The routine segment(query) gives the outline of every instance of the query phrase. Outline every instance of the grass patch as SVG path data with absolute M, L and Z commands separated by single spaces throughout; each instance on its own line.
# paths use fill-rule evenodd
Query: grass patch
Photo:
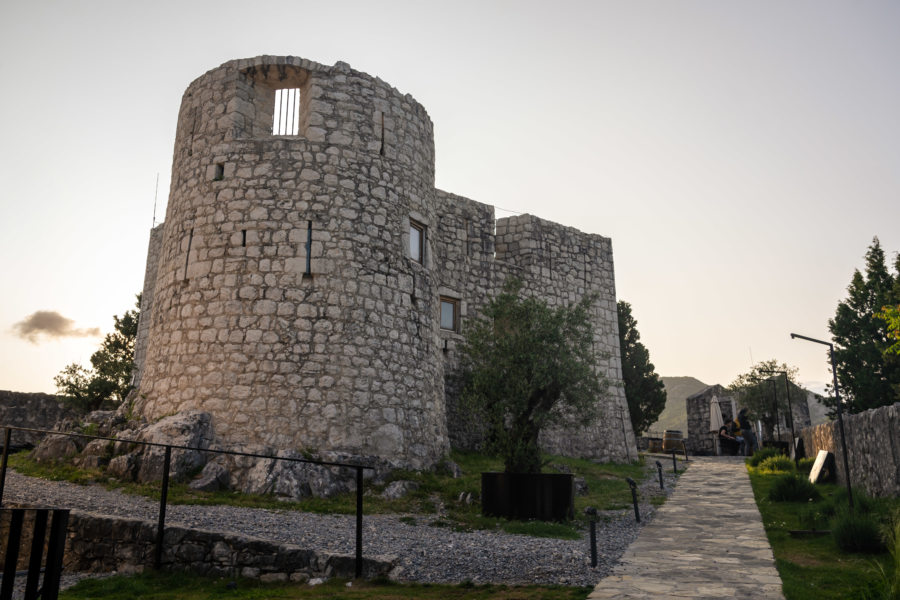
M 418 472 L 396 471 L 388 481 L 381 484 L 365 483 L 364 514 L 401 514 L 407 524 L 429 524 L 448 527 L 457 530 L 498 529 L 512 533 L 567 539 L 578 539 L 587 522 L 584 509 L 591 506 L 601 510 L 627 509 L 631 507 L 631 493 L 625 477 L 640 480 L 655 473 L 649 473 L 641 460 L 627 464 L 595 463 L 589 460 L 550 456 L 545 457 L 545 471 L 567 470 L 584 479 L 590 492 L 575 497 L 575 520 L 569 523 L 551 524 L 534 521 L 521 522 L 482 516 L 480 501 L 481 472 L 503 470 L 502 459 L 476 453 L 455 451 L 449 456 L 460 468 L 462 475 L 456 479 L 445 469 Z M 341 494 L 331 498 L 308 498 L 298 501 L 285 501 L 269 495 L 254 495 L 231 491 L 203 492 L 190 489 L 186 483 L 172 483 L 169 488 L 168 499 L 171 504 L 220 505 L 302 511 L 325 514 L 354 514 L 356 507 L 355 493 Z M 106 476 L 102 469 L 87 470 L 76 468 L 67 463 L 39 464 L 30 459 L 26 451 L 10 456 L 9 463 L 16 471 L 29 476 L 84 484 L 95 483 L 158 501 L 160 497 L 160 484 L 124 483 Z M 381 497 L 381 493 L 390 481 L 407 480 L 416 482 L 419 487 L 402 498 L 390 500 Z M 650 501 L 662 503 L 653 496 Z
M 839 514 L 846 503 L 846 492 L 840 487 L 833 484 L 822 484 L 815 486 L 822 498 L 816 501 L 772 501 L 769 496 L 777 481 L 786 476 L 750 467 L 749 471 L 754 493 L 783 584 L 783 591 L 787 600 L 817 600 L 890 597 L 882 595 L 885 579 L 896 576 L 889 553 L 866 554 L 841 551 L 833 536 L 792 537 L 788 531 L 832 527 L 834 515 Z M 886 519 L 900 504 L 898 499 L 869 499 L 855 491 L 854 496 L 859 511 L 865 504 L 876 523 Z
M 138 597 L 144 600 L 167 600 L 272 599 L 344 598 L 365 600 L 396 600 L 413 598 L 427 600 L 447 599 L 498 600 L 584 600 L 592 589 L 557 586 L 515 586 L 462 584 L 456 585 L 402 584 L 386 581 L 362 581 L 330 580 L 319 586 L 293 583 L 265 584 L 254 580 L 236 579 L 217 579 L 181 573 L 147 573 L 131 576 L 116 576 L 100 580 L 85 580 L 60 594 L 60 600 L 131 600 Z

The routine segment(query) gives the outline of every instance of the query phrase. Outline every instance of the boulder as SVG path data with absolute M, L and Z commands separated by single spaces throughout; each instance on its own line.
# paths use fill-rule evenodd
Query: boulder
M 124 481 L 133 481 L 137 472 L 138 462 L 138 457 L 130 453 L 112 458 L 109 463 L 106 471 L 107 475 L 111 476 Z
M 381 494 L 382 497 L 389 500 L 395 500 L 406 496 L 409 492 L 418 490 L 420 486 L 417 482 L 405 480 L 399 480 L 390 483 Z
M 72 437 L 60 435 L 47 435 L 35 448 L 32 452 L 31 457 L 38 462 L 51 462 L 68 458 L 74 455 L 78 452 L 78 447 Z
M 226 467 L 220 463 L 214 462 L 208 462 L 198 478 L 193 480 L 188 486 L 193 490 L 212 492 L 228 488 L 230 484 L 230 474 Z
M 204 449 L 209 448 L 213 438 L 213 430 L 209 413 L 198 411 L 186 411 L 165 418 L 140 430 L 138 440 L 151 443 Z M 207 462 L 207 453 L 196 450 L 179 450 L 173 449 L 170 466 L 170 478 L 177 481 L 186 479 L 201 469 Z M 140 462 L 137 478 L 142 483 L 162 480 L 165 459 L 165 449 L 161 446 L 144 446 L 141 451 Z

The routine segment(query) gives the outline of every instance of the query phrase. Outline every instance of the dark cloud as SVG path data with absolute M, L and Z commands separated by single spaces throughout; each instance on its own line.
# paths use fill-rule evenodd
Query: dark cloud
M 55 311 L 37 311 L 20 322 L 13 325 L 12 330 L 16 335 L 33 343 L 37 344 L 41 335 L 49 338 L 80 337 L 100 337 L 100 328 L 76 328 L 73 320 L 67 318 Z

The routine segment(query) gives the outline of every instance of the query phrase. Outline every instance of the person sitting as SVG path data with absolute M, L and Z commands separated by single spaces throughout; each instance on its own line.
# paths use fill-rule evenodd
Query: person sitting
M 719 446 L 722 455 L 736 455 L 740 446 L 740 442 L 736 437 L 731 434 L 727 425 L 723 425 L 718 429 Z

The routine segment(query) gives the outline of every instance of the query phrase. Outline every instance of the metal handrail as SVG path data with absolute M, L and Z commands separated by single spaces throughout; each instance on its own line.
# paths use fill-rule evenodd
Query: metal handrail
M 363 469 L 374 470 L 374 467 L 356 464 L 288 457 L 283 457 L 230 450 L 203 448 L 102 436 L 71 432 L 65 432 L 13 426 L 3 426 L 5 430 L 2 458 L 0 462 L 0 507 L 2 507 L 11 435 L 11 431 L 19 431 L 95 439 L 154 447 L 165 448 L 165 455 L 156 541 L 154 559 L 154 568 L 161 568 L 170 465 L 172 449 L 276 460 L 355 469 L 356 473 L 356 552 L 355 577 L 361 579 L 363 562 L 362 553 L 363 477 Z

